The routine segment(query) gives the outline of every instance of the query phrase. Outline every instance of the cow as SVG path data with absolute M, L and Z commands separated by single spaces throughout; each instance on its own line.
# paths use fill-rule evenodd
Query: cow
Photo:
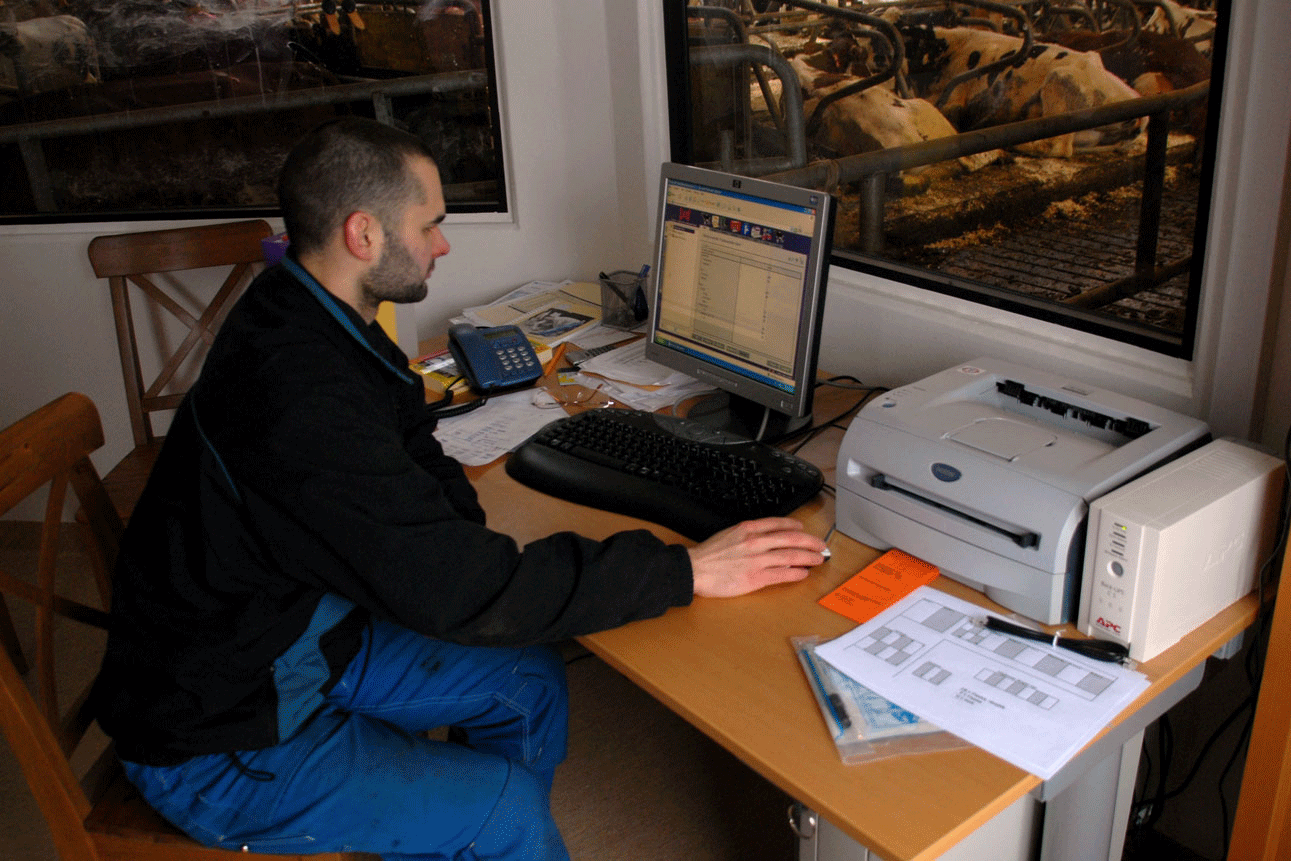
M 1143 31 L 1163 33 L 1185 39 L 1193 43 L 1203 55 L 1210 56 L 1213 48 L 1213 34 L 1216 27 L 1216 12 L 1196 9 L 1184 6 L 1174 0 L 1158 0 L 1158 6 L 1143 24 Z
M 1133 86 L 1135 81 L 1145 74 L 1160 73 L 1169 83 L 1169 89 L 1182 89 L 1210 78 L 1211 63 L 1190 40 L 1143 29 L 1135 38 L 1131 31 L 1119 30 L 1096 32 L 1084 30 L 1071 30 L 1052 33 L 1045 37 L 1047 41 L 1081 51 L 1098 51 L 1106 69 Z
M 920 98 L 902 98 L 888 85 L 876 85 L 841 98 L 827 105 L 821 112 L 813 141 L 832 155 L 838 157 L 912 144 L 956 134 L 956 129 L 930 102 Z M 822 71 L 807 61 L 804 54 L 790 59 L 804 89 L 804 111 L 808 116 L 812 115 L 820 99 L 859 80 L 846 74 Z M 959 166 L 966 170 L 975 170 L 999 156 L 997 151 L 991 154 L 981 154 L 959 159 Z M 931 165 L 909 169 L 910 174 L 945 172 L 946 168 Z
M 1191 40 L 1144 29 L 1134 39 L 1130 31 L 1119 30 L 1096 33 L 1082 30 L 1072 30 L 1047 36 L 1048 40 L 1079 50 L 1093 50 L 1098 52 L 1106 68 L 1128 83 L 1141 95 L 1153 95 L 1186 88 L 1211 78 L 1211 64 Z M 1172 125 L 1190 133 L 1199 141 L 1203 138 L 1206 126 L 1207 102 L 1201 99 L 1172 119 Z
M 987 73 L 960 79 L 964 75 L 1020 53 L 1025 43 L 1020 37 L 965 27 L 906 28 L 909 78 L 921 96 L 933 102 L 961 132 L 1022 120 L 1055 115 L 1136 98 L 1140 95 L 1129 84 L 1107 71 L 1097 53 L 1076 51 L 1047 43 L 1034 43 L 1021 64 L 1011 64 Z M 1144 120 L 1138 118 L 1017 146 L 1018 151 L 1037 156 L 1069 157 L 1078 149 L 1127 145 L 1139 136 Z
M 99 72 L 97 51 L 84 23 L 74 16 L 58 15 L 10 23 L 0 23 L 0 87 L 21 96 L 30 96 L 97 80 Z

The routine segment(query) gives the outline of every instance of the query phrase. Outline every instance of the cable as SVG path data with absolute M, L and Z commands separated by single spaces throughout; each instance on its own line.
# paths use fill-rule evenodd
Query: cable
M 789 453 L 796 454 L 822 432 L 833 427 L 841 427 L 838 423 L 859 409 L 877 393 L 889 390 L 885 386 L 867 386 L 859 379 L 850 375 L 837 375 L 816 382 L 816 389 L 827 385 L 864 392 L 863 396 L 855 403 L 834 417 L 820 424 L 811 426 L 795 433 L 784 439 L 795 438 L 800 435 L 805 436 Z M 850 381 L 858 384 L 854 386 L 840 385 L 840 381 Z
M 490 400 L 486 397 L 482 397 L 475 400 L 453 407 L 442 409 L 434 412 L 435 418 L 440 419 L 449 418 L 467 413 L 480 408 L 486 404 Z
M 1242 732 L 1225 767 L 1221 772 L 1217 787 L 1220 802 L 1222 823 L 1220 835 L 1224 850 L 1224 857 L 1227 858 L 1231 831 L 1228 800 L 1224 793 L 1224 784 L 1230 772 L 1237 761 L 1241 752 L 1247 748 L 1253 726 L 1253 721 L 1248 721 L 1244 724 Z
M 1145 827 L 1151 829 L 1161 817 L 1169 774 L 1169 766 L 1173 758 L 1173 729 L 1168 714 L 1162 716 L 1158 724 L 1158 746 L 1160 763 L 1157 784 L 1157 794 Z
M 570 656 L 565 659 L 565 664 L 567 667 L 572 665 L 577 662 L 585 660 L 594 656 L 594 653 L 580 645 L 580 651 Z
M 1245 709 L 1253 703 L 1253 696 L 1248 694 L 1238 705 L 1220 724 L 1211 734 L 1201 748 L 1190 771 L 1178 786 L 1159 796 L 1159 802 L 1163 803 L 1179 796 L 1187 789 L 1199 772 L 1202 764 L 1213 747 L 1217 744 L 1219 739 Z
M 428 404 L 428 408 L 433 412 L 443 407 L 451 402 L 454 395 L 453 388 L 464 378 L 459 375 L 451 380 L 444 388 L 440 397 L 435 401 Z
M 435 401 L 428 404 L 428 408 L 436 419 L 445 419 L 468 413 L 485 405 L 490 400 L 486 397 L 481 397 L 456 406 L 451 405 L 454 394 L 453 389 L 464 377 L 460 375 L 450 381 L 444 388 L 443 394 Z

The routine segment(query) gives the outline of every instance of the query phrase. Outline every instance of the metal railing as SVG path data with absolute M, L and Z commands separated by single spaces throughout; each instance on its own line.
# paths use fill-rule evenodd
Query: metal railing
M 149 128 L 171 123 L 266 114 L 285 110 L 370 100 L 377 120 L 393 125 L 392 98 L 410 95 L 435 95 L 469 92 L 484 92 L 488 85 L 487 72 L 472 70 L 349 83 L 297 90 L 278 90 L 257 95 L 43 121 L 0 127 L 0 144 L 16 143 L 22 155 L 35 205 L 39 213 L 53 213 L 58 211 L 43 148 L 44 140 L 103 132 Z
M 805 167 L 782 171 L 767 171 L 759 174 L 770 180 L 806 187 L 831 188 L 856 182 L 860 189 L 860 204 L 858 250 L 874 255 L 882 250 L 885 185 L 889 176 L 908 169 L 1143 117 L 1149 117 L 1135 270 L 1139 281 L 1156 267 L 1156 250 L 1164 184 L 1170 113 L 1208 96 L 1209 82 L 1205 81 L 1172 93 L 1137 98 L 1088 109 L 995 126 L 913 144 L 812 163 Z

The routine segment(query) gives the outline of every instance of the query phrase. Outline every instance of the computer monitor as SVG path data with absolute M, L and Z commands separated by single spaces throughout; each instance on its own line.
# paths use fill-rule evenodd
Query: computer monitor
M 667 162 L 661 168 L 653 300 L 645 353 L 647 358 L 716 386 L 720 393 L 693 406 L 685 417 L 750 438 L 772 441 L 809 425 L 832 236 L 833 202 L 825 192 Z

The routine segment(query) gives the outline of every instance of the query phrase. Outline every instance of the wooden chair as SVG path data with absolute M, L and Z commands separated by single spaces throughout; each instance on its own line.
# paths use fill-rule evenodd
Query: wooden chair
M 249 221 L 95 237 L 89 244 L 88 255 L 96 276 L 108 279 L 135 448 L 103 480 L 120 512 L 128 519 L 161 445 L 153 426 L 152 413 L 176 408 L 184 395 L 182 370 L 192 370 L 199 342 L 209 346 L 222 319 L 249 282 L 253 266 L 264 261 L 261 240 L 272 233 L 265 220 Z M 130 284 L 140 289 L 146 310 L 164 309 L 187 328 L 187 334 L 175 345 L 167 345 L 164 335 L 157 339 L 160 369 L 150 383 L 145 380 L 132 308 Z M 171 272 L 212 269 L 217 272 L 228 266 L 227 277 L 206 306 L 194 314 L 186 307 L 195 304 L 187 295 L 187 286 L 177 282 Z
M 86 396 L 68 393 L 0 432 L 0 515 L 48 486 L 34 576 L 24 578 L 0 570 L 0 591 L 30 601 L 35 607 L 34 696 L 5 649 L 0 649 L 0 725 L 51 831 L 60 861 L 217 861 L 234 857 L 339 861 L 372 857 L 349 853 L 291 856 L 238 854 L 203 847 L 174 829 L 149 807 L 127 781 L 109 748 L 81 781 L 74 772 L 70 756 L 81 746 L 92 723 L 83 695 L 67 708 L 59 709 L 54 641 L 55 615 L 98 627 L 106 626 L 106 612 L 66 596 L 68 583 L 57 583 L 55 565 L 67 487 L 71 485 L 83 513 L 81 527 L 106 568 L 115 558 L 123 525 L 87 455 L 104 444 L 98 411 Z M 98 590 L 106 605 L 108 585 L 99 576 Z M 18 639 L 11 623 L 6 632 L 16 645 Z

